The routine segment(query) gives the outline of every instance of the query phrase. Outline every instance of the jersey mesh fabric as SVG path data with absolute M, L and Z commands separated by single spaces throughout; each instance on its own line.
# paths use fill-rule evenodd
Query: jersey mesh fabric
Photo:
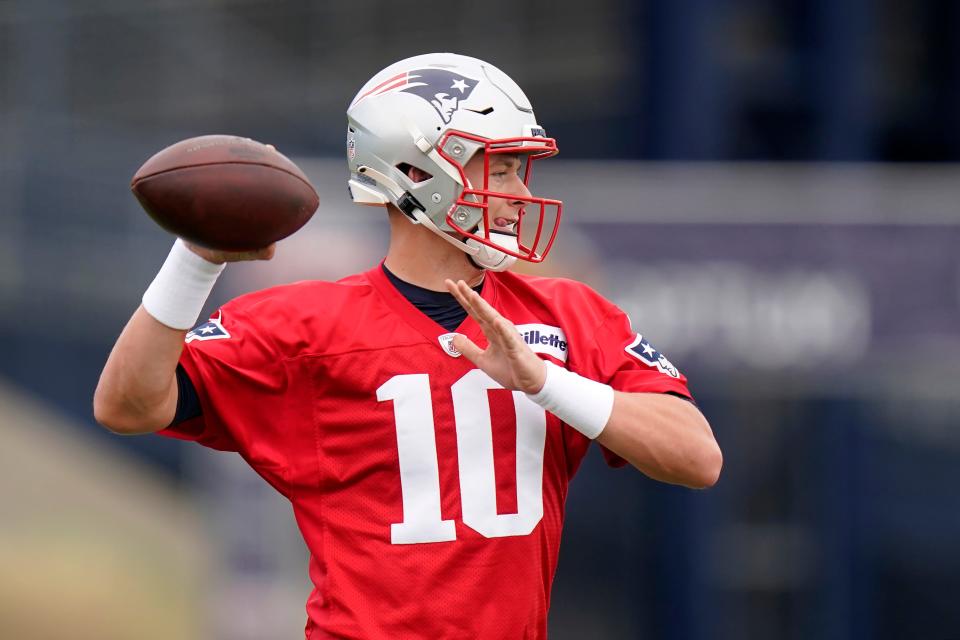
M 307 604 L 307 638 L 431 638 L 508 640 L 545 638 L 550 589 L 556 565 L 568 485 L 589 446 L 590 441 L 516 392 L 484 387 L 486 377 L 464 358 L 448 355 L 438 337 L 448 332 L 418 311 L 392 286 L 380 268 L 334 283 L 297 283 L 244 296 L 222 307 L 219 319 L 231 338 L 187 343 L 180 362 L 196 386 L 204 415 L 162 431 L 163 435 L 197 441 L 209 447 L 239 452 L 258 473 L 291 500 L 297 521 L 311 554 L 310 573 L 314 588 Z M 584 285 L 571 281 L 503 273 L 487 273 L 481 295 L 515 324 L 557 328 L 565 337 L 564 348 L 543 348 L 541 356 L 622 391 L 670 392 L 689 397 L 685 378 L 668 376 L 624 351 L 635 336 L 624 313 Z M 432 413 L 411 426 L 435 444 L 441 518 L 453 522 L 453 540 L 394 544 L 391 525 L 424 518 L 404 512 L 400 478 L 398 397 L 394 389 L 421 389 Z M 477 468 L 488 454 L 477 448 L 458 449 L 458 438 L 472 437 L 467 421 L 489 431 L 495 513 L 485 513 L 482 521 L 497 524 L 519 510 L 528 515 L 542 501 L 542 515 L 525 532 L 500 535 L 465 523 L 465 491 L 484 492 L 463 471 Z M 454 415 L 465 382 L 479 387 L 491 419 L 478 422 L 473 413 Z M 519 491 L 519 461 L 542 458 L 542 478 L 535 497 Z M 477 324 L 468 317 L 457 329 L 482 347 L 487 344 Z M 541 444 L 529 438 L 528 421 L 539 411 L 545 426 Z

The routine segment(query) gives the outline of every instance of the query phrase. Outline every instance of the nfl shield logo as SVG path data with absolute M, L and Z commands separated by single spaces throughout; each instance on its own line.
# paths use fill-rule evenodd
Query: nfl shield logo
M 453 338 L 460 334 L 454 333 L 447 333 L 438 337 L 438 341 L 445 352 L 452 357 L 459 357 L 463 354 L 453 346 Z

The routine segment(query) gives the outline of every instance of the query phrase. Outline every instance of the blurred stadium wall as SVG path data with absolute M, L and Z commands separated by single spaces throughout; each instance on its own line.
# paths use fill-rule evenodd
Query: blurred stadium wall
M 545 271 L 586 279 L 628 310 L 639 328 L 687 374 L 725 452 L 721 484 L 702 494 L 664 486 L 590 458 L 573 484 L 551 619 L 551 637 L 671 640 L 942 638 L 960 630 L 960 511 L 956 494 L 960 464 L 960 38 L 960 3 L 946 1 L 599 0 L 586 4 L 492 0 L 484 4 L 235 0 L 11 0 L 0 3 L 0 354 L 0 638 L 48 638 L 60 612 L 71 615 L 71 637 L 126 638 L 132 620 L 143 622 L 135 637 L 231 638 L 298 637 L 307 589 L 305 555 L 288 508 L 234 458 L 154 437 L 120 439 L 93 425 L 89 402 L 110 346 L 167 252 L 171 240 L 144 216 L 127 190 L 129 177 L 156 149 L 193 134 L 233 132 L 273 143 L 302 163 L 321 193 L 321 212 L 266 265 L 231 266 L 210 301 L 211 308 L 237 293 L 297 278 L 333 278 L 371 265 L 385 249 L 385 227 L 375 212 L 347 204 L 343 163 L 344 108 L 364 80 L 390 61 L 429 50 L 454 50 L 486 58 L 510 72 L 527 90 L 563 155 L 539 168 L 534 190 L 567 202 L 559 243 Z

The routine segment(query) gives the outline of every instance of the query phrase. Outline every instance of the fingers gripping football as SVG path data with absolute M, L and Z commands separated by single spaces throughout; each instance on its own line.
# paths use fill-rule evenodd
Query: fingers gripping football
M 488 341 L 488 348 L 482 349 L 464 335 L 457 335 L 452 343 L 464 356 L 505 388 L 531 393 L 536 393 L 542 388 L 546 377 L 545 364 L 525 343 L 514 325 L 504 317 L 463 281 L 445 280 L 446 286 L 473 319 L 478 323 Z
M 276 243 L 273 243 L 264 248 L 251 251 L 241 251 L 237 252 L 212 249 L 204 247 L 185 241 L 188 248 L 194 253 L 212 263 L 219 264 L 231 262 L 235 262 L 261 260 L 268 260 L 272 259 L 275 253 Z

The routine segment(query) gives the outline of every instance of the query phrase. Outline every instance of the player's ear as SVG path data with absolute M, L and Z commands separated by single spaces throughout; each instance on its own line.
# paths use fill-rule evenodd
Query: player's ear
M 432 178 L 432 174 L 411 165 L 404 163 L 396 166 L 401 171 L 415 183 L 419 183 Z

